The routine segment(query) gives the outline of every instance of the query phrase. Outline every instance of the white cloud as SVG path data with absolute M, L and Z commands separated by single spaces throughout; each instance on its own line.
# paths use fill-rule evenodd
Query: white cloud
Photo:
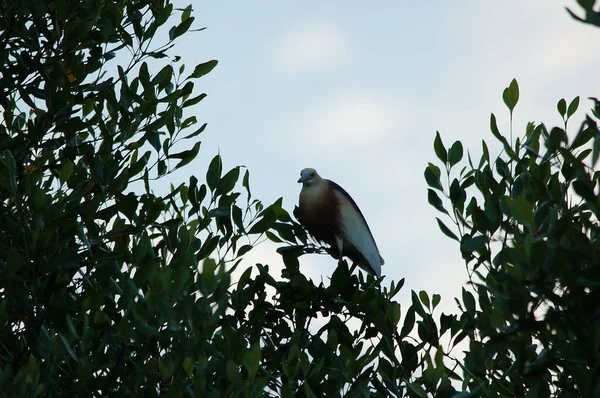
M 382 96 L 357 93 L 338 95 L 327 99 L 280 121 L 280 127 L 274 130 L 288 132 L 312 152 L 323 153 L 330 155 L 338 153 L 346 154 L 379 144 L 399 129 L 405 118 L 400 106 L 391 99 Z M 287 141 L 281 144 L 288 145 Z
M 283 73 L 290 74 L 335 67 L 344 63 L 348 57 L 348 43 L 342 32 L 334 25 L 322 23 L 310 23 L 295 26 L 283 34 L 277 42 L 275 53 L 277 65 Z

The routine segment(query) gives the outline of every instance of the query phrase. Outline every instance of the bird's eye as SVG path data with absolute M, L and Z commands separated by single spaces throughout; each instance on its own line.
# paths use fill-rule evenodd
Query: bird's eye
M 313 173 L 310 173 L 310 178 L 313 178 L 315 175 L 314 171 Z

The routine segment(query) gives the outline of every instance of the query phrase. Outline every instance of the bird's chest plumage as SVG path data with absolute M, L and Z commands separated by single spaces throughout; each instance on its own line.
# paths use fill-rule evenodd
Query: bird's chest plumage
M 339 217 L 339 205 L 336 195 L 332 190 L 328 189 L 328 185 L 325 183 L 320 186 L 304 187 L 300 193 L 299 202 L 299 220 L 316 239 L 327 243 L 333 245 L 335 241 L 335 236 L 339 234 L 340 230 Z

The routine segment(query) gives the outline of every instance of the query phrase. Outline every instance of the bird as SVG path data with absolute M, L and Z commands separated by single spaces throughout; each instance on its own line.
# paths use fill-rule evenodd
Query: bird
M 326 243 L 338 251 L 339 256 L 337 261 L 341 262 L 344 255 L 354 262 L 350 270 L 350 275 L 357 265 L 369 273 L 378 277 L 381 276 L 381 267 L 384 263 L 367 222 L 359 208 L 352 198 L 341 186 L 330 180 L 322 178 L 314 168 L 306 168 L 301 171 L 298 182 L 303 184 L 299 197 L 299 204 L 294 210 L 294 215 L 309 233 L 318 241 Z

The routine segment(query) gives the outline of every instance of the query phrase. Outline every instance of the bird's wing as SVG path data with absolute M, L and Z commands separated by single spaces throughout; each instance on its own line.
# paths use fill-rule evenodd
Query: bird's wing
M 363 215 L 355 202 L 346 191 L 334 182 L 329 181 L 330 186 L 334 191 L 338 199 L 339 207 L 339 216 L 344 240 L 349 241 L 368 263 L 367 265 L 372 268 L 377 275 L 381 275 L 381 266 L 383 262 L 373 236 L 367 223 Z

